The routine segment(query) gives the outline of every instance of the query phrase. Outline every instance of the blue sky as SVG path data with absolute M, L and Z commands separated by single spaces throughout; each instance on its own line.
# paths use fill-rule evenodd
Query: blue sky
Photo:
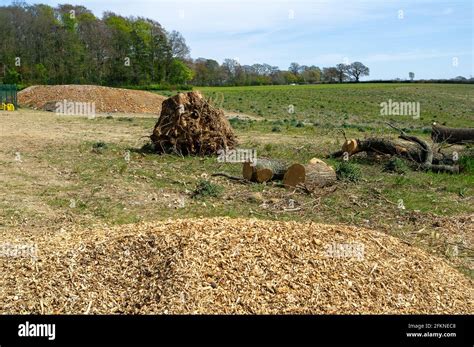
M 360 61 L 369 66 L 371 73 L 368 79 L 407 78 L 410 71 L 415 72 L 416 78 L 450 78 L 460 75 L 467 77 L 474 76 L 474 57 L 473 53 L 474 17 L 473 0 L 311 0 L 162 0 L 76 0 L 62 1 L 45 0 L 26 2 L 54 5 L 61 3 L 80 4 L 90 9 L 99 17 L 106 9 L 125 16 L 141 16 L 151 18 L 161 23 L 168 31 L 177 30 L 182 33 L 191 49 L 192 58 L 203 57 L 217 59 L 220 63 L 226 58 L 238 59 L 241 64 L 266 63 L 285 69 L 294 61 L 304 65 L 331 66 L 341 62 Z M 10 1 L 0 0 L 0 4 L 7 5 Z

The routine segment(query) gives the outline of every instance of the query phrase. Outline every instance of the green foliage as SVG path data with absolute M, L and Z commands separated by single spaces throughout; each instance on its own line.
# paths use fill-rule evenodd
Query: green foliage
M 92 146 L 92 151 L 96 153 L 102 153 L 106 148 L 107 150 L 108 146 L 105 142 L 100 141 L 95 143 Z
M 243 129 L 248 127 L 249 123 L 249 122 L 246 121 L 236 117 L 234 118 L 229 119 L 229 121 L 232 127 L 236 129 Z
M 95 17 L 91 11 L 84 7 L 64 4 L 54 7 L 43 5 L 31 5 L 21 2 L 15 2 L 10 6 L 0 6 L 0 30 L 3 34 L 0 55 L 0 62 L 6 62 L 7 72 L 2 83 L 14 84 L 22 81 L 27 84 L 40 83 L 60 84 L 137 85 L 164 84 L 178 84 L 185 83 L 193 77 L 188 68 L 184 69 L 173 54 L 174 45 L 178 45 L 182 51 L 188 49 L 181 35 L 175 33 L 171 41 L 171 35 L 158 23 L 152 20 L 138 17 L 124 17 L 106 11 L 101 19 Z M 21 51 L 21 67 L 14 67 L 15 58 Z
M 133 122 L 134 120 L 134 118 L 130 117 L 122 117 L 118 118 L 118 121 L 125 122 Z
M 409 178 L 405 176 L 396 176 L 395 181 L 396 182 L 394 182 L 396 186 L 402 186 L 410 184 L 411 182 Z
M 351 163 L 347 161 L 341 161 L 343 162 L 338 162 L 336 165 L 336 174 L 338 179 L 342 181 L 359 182 L 362 176 L 360 167 L 356 164 Z
M 105 24 L 111 28 L 115 29 L 118 32 L 126 34 L 130 34 L 132 32 L 132 28 L 131 24 L 126 18 L 119 16 L 113 15 L 109 15 L 105 20 Z
M 474 173 L 474 157 L 470 156 L 461 156 L 461 157 L 459 160 L 459 164 L 461 171 L 465 173 L 472 174 Z
M 36 64 L 34 67 L 34 73 L 33 78 L 35 83 L 42 84 L 47 84 L 48 79 L 48 75 L 46 67 L 43 64 L 39 63 L 41 64 Z
M 192 194 L 192 197 L 196 199 L 201 199 L 207 197 L 216 197 L 220 196 L 224 188 L 207 180 L 200 180 L 197 184 L 195 189 Z
M 171 84 L 185 84 L 190 80 L 192 79 L 194 74 L 193 72 L 185 63 L 178 59 L 173 59 L 171 63 L 170 70 L 170 74 L 171 76 L 169 80 Z
M 7 69 L 6 72 L 5 76 L 3 79 L 3 83 L 6 84 L 16 84 L 20 82 L 21 80 L 21 76 L 16 70 L 12 69 Z
M 399 174 L 406 174 L 409 170 L 409 168 L 405 162 L 405 161 L 397 157 L 393 157 L 385 164 L 384 169 L 384 171 L 389 172 L 391 172 Z
M 173 85 L 168 83 L 164 83 L 160 84 L 138 85 L 132 85 L 120 86 L 123 88 L 136 90 L 157 91 L 191 91 L 193 90 L 193 86 L 185 84 L 177 84 Z
M 281 132 L 281 128 L 277 126 L 274 126 L 271 131 L 274 132 Z
M 271 143 L 268 143 L 264 145 L 264 150 L 267 152 L 271 152 L 274 147 L 275 146 Z

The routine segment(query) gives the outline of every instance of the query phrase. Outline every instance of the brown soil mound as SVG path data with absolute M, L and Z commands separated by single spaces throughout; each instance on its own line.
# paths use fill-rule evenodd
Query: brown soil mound
M 155 126 L 151 139 L 155 146 L 156 151 L 160 153 L 176 153 L 184 155 L 208 155 L 215 154 L 220 150 L 232 149 L 236 143 L 235 135 L 232 128 L 223 111 L 215 108 L 205 100 L 199 92 L 191 92 L 187 93 L 180 93 L 164 101 L 159 119 Z
M 0 313 L 260 313 L 280 314 L 301 313 L 347 314 L 366 313 L 473 313 L 473 282 L 441 260 L 385 234 L 353 227 L 291 222 L 277 222 L 222 218 L 184 220 L 128 225 L 106 229 L 60 232 L 53 237 L 35 238 L 40 253 L 36 262 L 22 258 L 0 258 Z M 355 257 L 328 252 L 329 245 L 353 243 L 364 245 L 363 253 Z
M 89 85 L 39 85 L 26 88 L 18 93 L 19 105 L 44 110 L 51 111 L 51 106 L 58 102 L 65 100 L 69 102 L 95 102 L 95 111 L 98 113 L 119 112 L 132 113 L 146 113 L 159 114 L 161 109 L 161 104 L 166 98 L 158 94 L 149 92 Z

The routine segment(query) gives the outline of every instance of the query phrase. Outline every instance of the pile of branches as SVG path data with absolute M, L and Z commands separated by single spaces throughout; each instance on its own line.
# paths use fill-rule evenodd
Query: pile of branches
M 219 150 L 224 150 L 233 149 L 237 142 L 232 127 L 224 115 L 223 111 L 215 108 L 205 100 L 199 92 L 191 92 L 187 93 L 180 93 L 168 99 L 163 102 L 160 116 L 150 137 L 154 145 L 155 149 L 158 153 L 173 153 L 181 155 L 198 155 L 200 156 L 216 154 Z
M 459 165 L 450 157 L 445 156 L 440 150 L 442 146 L 438 146 L 438 152 L 426 141 L 415 136 L 409 135 L 402 130 L 390 124 L 387 124 L 391 127 L 400 132 L 399 138 L 404 142 L 386 138 L 373 137 L 361 140 L 359 139 L 346 139 L 341 149 L 329 155 L 329 157 L 335 157 L 350 156 L 362 152 L 379 154 L 391 156 L 397 156 L 407 160 L 415 164 L 416 168 L 425 171 L 440 172 L 444 172 L 456 174 L 460 172 Z M 433 123 L 432 138 L 435 143 L 447 143 L 451 144 L 460 143 L 467 143 L 474 140 L 474 129 L 461 129 L 441 127 Z

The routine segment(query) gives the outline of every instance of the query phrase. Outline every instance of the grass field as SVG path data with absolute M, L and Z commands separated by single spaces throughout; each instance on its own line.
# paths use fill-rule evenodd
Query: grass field
M 182 217 L 242 216 L 277 220 L 308 220 L 326 223 L 342 223 L 373 228 L 399 237 L 406 242 L 427 249 L 472 276 L 472 216 L 474 212 L 474 172 L 466 172 L 456 176 L 412 171 L 402 174 L 384 172 L 385 160 L 375 162 L 363 157 L 350 159 L 361 168 L 362 180 L 356 183 L 340 181 L 335 187 L 324 189 L 314 196 L 293 192 L 271 185 L 245 185 L 209 175 L 218 171 L 240 176 L 240 164 L 218 163 L 215 157 L 199 158 L 195 157 L 159 156 L 141 149 L 152 130 L 157 117 L 121 115 L 100 115 L 94 119 L 72 116 L 57 116 L 51 113 L 21 109 L 16 112 L 1 112 L 0 163 L 0 229 L 14 234 L 42 230 L 54 231 L 102 223 L 108 225 Z M 256 148 L 258 155 L 303 162 L 313 157 L 323 157 L 332 151 L 339 149 L 343 139 L 340 128 L 345 129 L 347 137 L 363 137 L 383 130 L 395 138 L 397 133 L 388 128 L 379 114 L 379 103 L 390 99 L 400 101 L 420 101 L 422 113 L 420 121 L 407 117 L 392 118 L 394 123 L 429 137 L 423 130 L 434 120 L 453 126 L 473 125 L 474 87 L 466 85 L 378 85 L 346 85 L 225 88 L 198 88 L 229 111 L 245 113 L 240 119 L 231 120 L 242 148 Z M 191 194 L 200 180 L 206 180 L 220 187 L 218 197 L 191 198 Z M 448 151 L 458 151 L 462 157 L 472 156 L 472 148 L 453 146 Z M 292 103 L 295 107 L 295 114 L 288 114 L 286 107 Z M 333 165 L 338 160 L 328 160 Z M 453 255 L 454 245 L 458 251 Z
M 452 127 L 474 125 L 474 85 L 438 84 L 336 84 L 289 86 L 223 87 L 196 87 L 227 110 L 246 113 L 272 120 L 294 119 L 307 122 L 326 127 L 355 127 L 363 129 L 377 129 L 386 121 L 396 122 L 408 129 L 420 130 L 430 126 L 432 122 L 445 123 Z M 421 112 L 419 120 L 409 116 L 396 116 L 384 117 L 380 115 L 380 104 L 390 100 L 400 102 L 419 102 Z M 295 113 L 288 113 L 291 104 Z

